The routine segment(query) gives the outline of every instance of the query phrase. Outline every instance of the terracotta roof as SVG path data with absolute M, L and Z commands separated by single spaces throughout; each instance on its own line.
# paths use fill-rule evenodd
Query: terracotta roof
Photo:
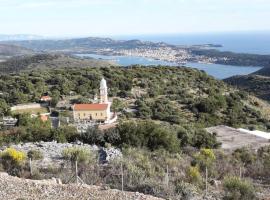
M 41 100 L 46 101 L 47 100 L 51 100 L 51 97 L 49 96 L 43 96 L 42 95 Z
M 48 121 L 48 116 L 44 115 L 41 115 L 40 118 L 43 122 Z
M 74 104 L 73 110 L 77 111 L 86 110 L 106 110 L 108 106 L 108 104 L 100 104 L 94 103 L 96 104 Z

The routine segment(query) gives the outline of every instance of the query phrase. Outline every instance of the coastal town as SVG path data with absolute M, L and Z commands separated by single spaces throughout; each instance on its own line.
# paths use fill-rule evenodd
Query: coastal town
M 103 48 L 91 50 L 91 53 L 99 55 L 116 56 L 124 56 L 141 57 L 149 59 L 159 60 L 171 63 L 175 65 L 180 65 L 185 64 L 188 62 L 206 63 L 208 64 L 227 61 L 230 58 L 226 57 L 211 57 L 204 55 L 197 55 L 192 53 L 192 49 L 209 49 L 213 48 L 212 45 L 201 45 L 181 47 L 177 46 L 173 46 L 166 44 L 157 47 L 155 46 L 146 46 L 134 48 L 107 48 L 101 49 Z

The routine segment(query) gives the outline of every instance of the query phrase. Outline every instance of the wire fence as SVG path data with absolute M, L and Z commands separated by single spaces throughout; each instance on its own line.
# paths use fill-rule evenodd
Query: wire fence
M 127 163 L 120 162 L 104 164 L 99 164 L 98 162 L 90 164 L 84 164 L 76 162 L 66 162 L 65 166 L 61 168 L 57 169 L 38 169 L 30 158 L 29 163 L 29 171 L 32 177 L 35 178 L 37 171 L 44 175 L 45 173 L 45 178 L 52 178 L 52 177 L 60 179 L 62 183 L 66 184 L 73 183 L 80 185 L 84 184 L 101 186 L 105 189 L 118 189 L 122 191 L 135 191 L 139 188 L 134 187 L 139 184 L 147 181 L 148 177 L 144 176 L 141 174 L 136 174 L 136 172 L 129 168 L 124 165 Z M 163 169 L 165 172 L 155 179 L 155 188 L 147 188 L 147 186 L 140 191 L 139 192 L 150 194 L 166 198 L 168 196 L 173 195 L 172 187 L 174 183 L 174 174 L 168 165 Z M 209 172 L 207 166 L 203 175 L 204 188 L 205 194 L 204 196 L 208 196 L 210 179 L 209 178 Z M 243 168 L 241 167 L 235 170 L 235 174 L 241 178 L 243 178 Z M 159 191 L 158 190 L 162 191 L 162 195 Z

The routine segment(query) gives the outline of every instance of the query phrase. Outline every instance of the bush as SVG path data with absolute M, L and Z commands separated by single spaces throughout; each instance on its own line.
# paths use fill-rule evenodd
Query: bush
M 188 200 L 194 198 L 197 194 L 198 193 L 196 187 L 192 184 L 181 181 L 177 181 L 176 184 L 175 188 L 175 192 L 180 195 L 181 195 L 181 199 L 186 200 Z
M 245 180 L 242 180 L 238 177 L 229 177 L 225 178 L 223 186 L 224 186 L 225 194 L 224 200 L 252 200 L 256 199 L 255 191 L 254 188 L 251 183 Z
M 198 163 L 201 169 L 204 169 L 206 167 L 210 168 L 211 167 L 213 163 L 216 159 L 215 155 L 212 149 L 208 149 L 204 148 L 202 149 L 201 149 L 199 153 L 195 155 L 195 159 L 196 163 Z
M 91 127 L 90 129 L 89 127 L 85 133 L 82 133 L 81 138 L 84 143 L 100 145 L 100 146 L 104 146 L 105 144 L 104 134 L 100 129 L 99 131 L 98 127 Z
M 25 153 L 12 148 L 7 148 L 6 150 L 2 152 L 0 156 L 1 158 L 1 163 L 3 166 L 3 167 L 9 174 L 19 176 L 23 168 L 26 157 Z
M 27 156 L 33 160 L 42 160 L 43 158 L 43 153 L 41 151 L 37 150 L 30 150 L 29 152 L 28 150 Z
M 118 128 L 121 139 L 121 145 L 125 144 L 130 146 L 139 147 L 146 147 L 152 151 L 158 149 L 164 149 L 170 152 L 175 152 L 179 151 L 180 143 L 180 142 L 175 131 L 171 131 L 170 129 L 164 128 L 164 126 L 155 123 L 151 121 L 129 121 L 131 122 L 126 122 L 119 125 Z
M 75 147 L 71 147 L 63 150 L 62 153 L 63 158 L 72 162 L 78 161 L 76 162 L 80 163 L 86 163 L 90 162 L 94 160 L 94 155 L 88 149 L 84 148 Z
M 244 148 L 237 149 L 233 152 L 233 156 L 239 161 L 241 161 L 244 165 L 248 165 L 253 164 L 253 163 L 255 160 L 255 154 L 251 151 L 252 150 L 245 147 L 242 147 Z
M 188 168 L 187 175 L 187 176 L 190 182 L 196 184 L 200 184 L 202 180 L 201 173 L 200 175 L 199 167 L 197 166 L 191 166 Z
M 15 149 L 11 148 L 7 148 L 1 155 L 1 159 L 8 160 L 12 160 L 13 162 L 18 164 L 23 162 L 26 158 L 26 157 L 25 153 L 18 151 Z

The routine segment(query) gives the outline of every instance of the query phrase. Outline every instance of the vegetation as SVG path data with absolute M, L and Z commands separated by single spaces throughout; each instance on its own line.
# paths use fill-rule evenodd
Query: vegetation
M 14 175 L 18 176 L 21 173 L 26 157 L 25 153 L 15 150 L 17 149 L 10 148 L 8 148 L 0 154 L 1 162 L 2 165 L 5 170 L 6 171 L 11 174 Z
M 37 150 L 30 150 L 29 152 L 28 150 L 27 157 L 32 159 L 33 160 L 42 160 L 43 158 L 43 153 L 41 151 Z
M 36 69 L 37 70 L 44 69 L 69 67 L 76 68 L 83 68 L 93 66 L 100 67 L 104 67 L 112 65 L 109 62 L 92 59 L 80 59 L 76 57 L 59 54 L 42 54 L 24 55 L 26 54 L 15 57 L 13 57 L 5 61 L 0 63 L 0 74 L 19 72 L 23 71 Z M 0 53 L 1 51 L 1 44 L 0 46 Z
M 270 78 L 269 76 L 255 75 L 247 75 L 245 76 L 236 76 L 226 79 L 225 81 L 230 84 L 248 92 L 253 94 L 259 98 L 269 101 L 270 101 Z M 257 72 L 260 73 L 260 72 L 261 71 Z
M 71 162 L 78 161 L 80 165 L 80 175 L 88 184 L 97 184 L 103 181 L 113 188 L 121 188 L 120 166 L 124 166 L 125 190 L 137 191 L 162 197 L 176 199 L 187 198 L 204 189 L 202 182 L 207 167 L 209 174 L 209 180 L 222 180 L 227 176 L 238 176 L 240 166 L 244 176 L 255 180 L 261 177 L 270 177 L 270 152 L 269 147 L 260 148 L 257 152 L 247 149 L 238 149 L 232 154 L 225 154 L 221 151 L 217 150 L 220 145 L 217 141 L 216 136 L 205 131 L 205 127 L 221 124 L 237 127 L 259 127 L 263 129 L 270 129 L 268 118 L 262 114 L 261 108 L 255 105 L 248 94 L 230 87 L 223 82 L 216 80 L 200 71 L 186 68 L 172 67 L 151 67 L 134 66 L 125 68 L 117 67 L 72 69 L 50 69 L 39 71 L 34 70 L 11 75 L 0 75 L 0 111 L 6 114 L 10 114 L 10 106 L 16 104 L 37 101 L 45 92 L 54 98 L 54 104 L 64 96 L 69 96 L 71 92 L 78 96 L 77 102 L 84 102 L 95 95 L 98 91 L 99 81 L 103 76 L 108 81 L 110 97 L 114 97 L 112 109 L 116 112 L 121 112 L 119 123 L 116 127 L 102 131 L 97 128 L 88 129 L 85 134 L 78 134 L 75 128 L 66 126 L 56 129 L 52 129 L 49 122 L 44 122 L 37 118 L 31 118 L 29 114 L 17 114 L 18 123 L 16 128 L 2 131 L 0 137 L 0 143 L 45 141 L 72 142 L 79 140 L 89 144 L 96 144 L 102 146 L 115 146 L 122 149 L 123 158 L 115 161 L 99 172 L 92 171 L 98 169 L 94 161 L 95 155 L 84 149 L 70 148 L 63 151 L 63 157 Z M 242 197 L 248 199 L 252 195 L 247 184 L 230 178 L 224 185 L 228 199 L 236 195 L 243 198 L 234 192 L 233 188 L 239 189 L 248 195 Z M 28 156 L 35 159 L 37 152 L 29 152 Z M 63 171 L 54 169 L 59 177 Z M 169 171 L 169 182 L 165 181 L 168 176 L 167 167 Z M 61 178 L 66 179 L 68 174 L 63 174 Z M 68 115 L 68 109 L 62 115 Z M 266 183 L 270 182 L 267 178 Z
M 172 67 L 147 67 L 134 66 L 124 68 L 120 67 L 92 68 L 85 68 L 78 71 L 76 68 L 51 69 L 39 71 L 24 72 L 17 75 L 4 75 L 0 76 L 0 90 L 2 94 L 0 97 L 0 109 L 4 110 L 8 113 L 8 106 L 16 104 L 32 102 L 38 101 L 41 95 L 47 93 L 53 97 L 54 106 L 62 96 L 69 95 L 71 91 L 81 96 L 92 98 L 98 91 L 99 80 L 103 77 L 107 80 L 110 88 L 109 95 L 118 98 L 114 100 L 113 107 L 113 111 L 123 111 L 123 118 L 132 118 L 149 119 L 181 125 L 189 125 L 195 127 L 205 127 L 220 124 L 224 124 L 237 127 L 242 126 L 256 125 L 265 130 L 265 125 L 268 120 L 261 115 L 260 111 L 253 108 L 247 94 L 231 88 L 221 81 L 216 80 L 203 72 L 196 70 L 186 68 Z M 127 112 L 128 107 L 134 110 L 130 112 Z M 123 98 L 131 100 L 123 102 Z
M 76 160 L 79 163 L 86 163 L 94 160 L 94 155 L 88 149 L 80 148 L 71 147 L 63 150 L 62 154 L 64 159 L 71 161 L 74 164 Z
M 254 188 L 251 183 L 245 180 L 241 180 L 240 178 L 236 177 L 226 177 L 224 181 L 224 186 L 226 194 L 224 198 L 226 200 L 252 200 L 256 199 L 255 192 Z

